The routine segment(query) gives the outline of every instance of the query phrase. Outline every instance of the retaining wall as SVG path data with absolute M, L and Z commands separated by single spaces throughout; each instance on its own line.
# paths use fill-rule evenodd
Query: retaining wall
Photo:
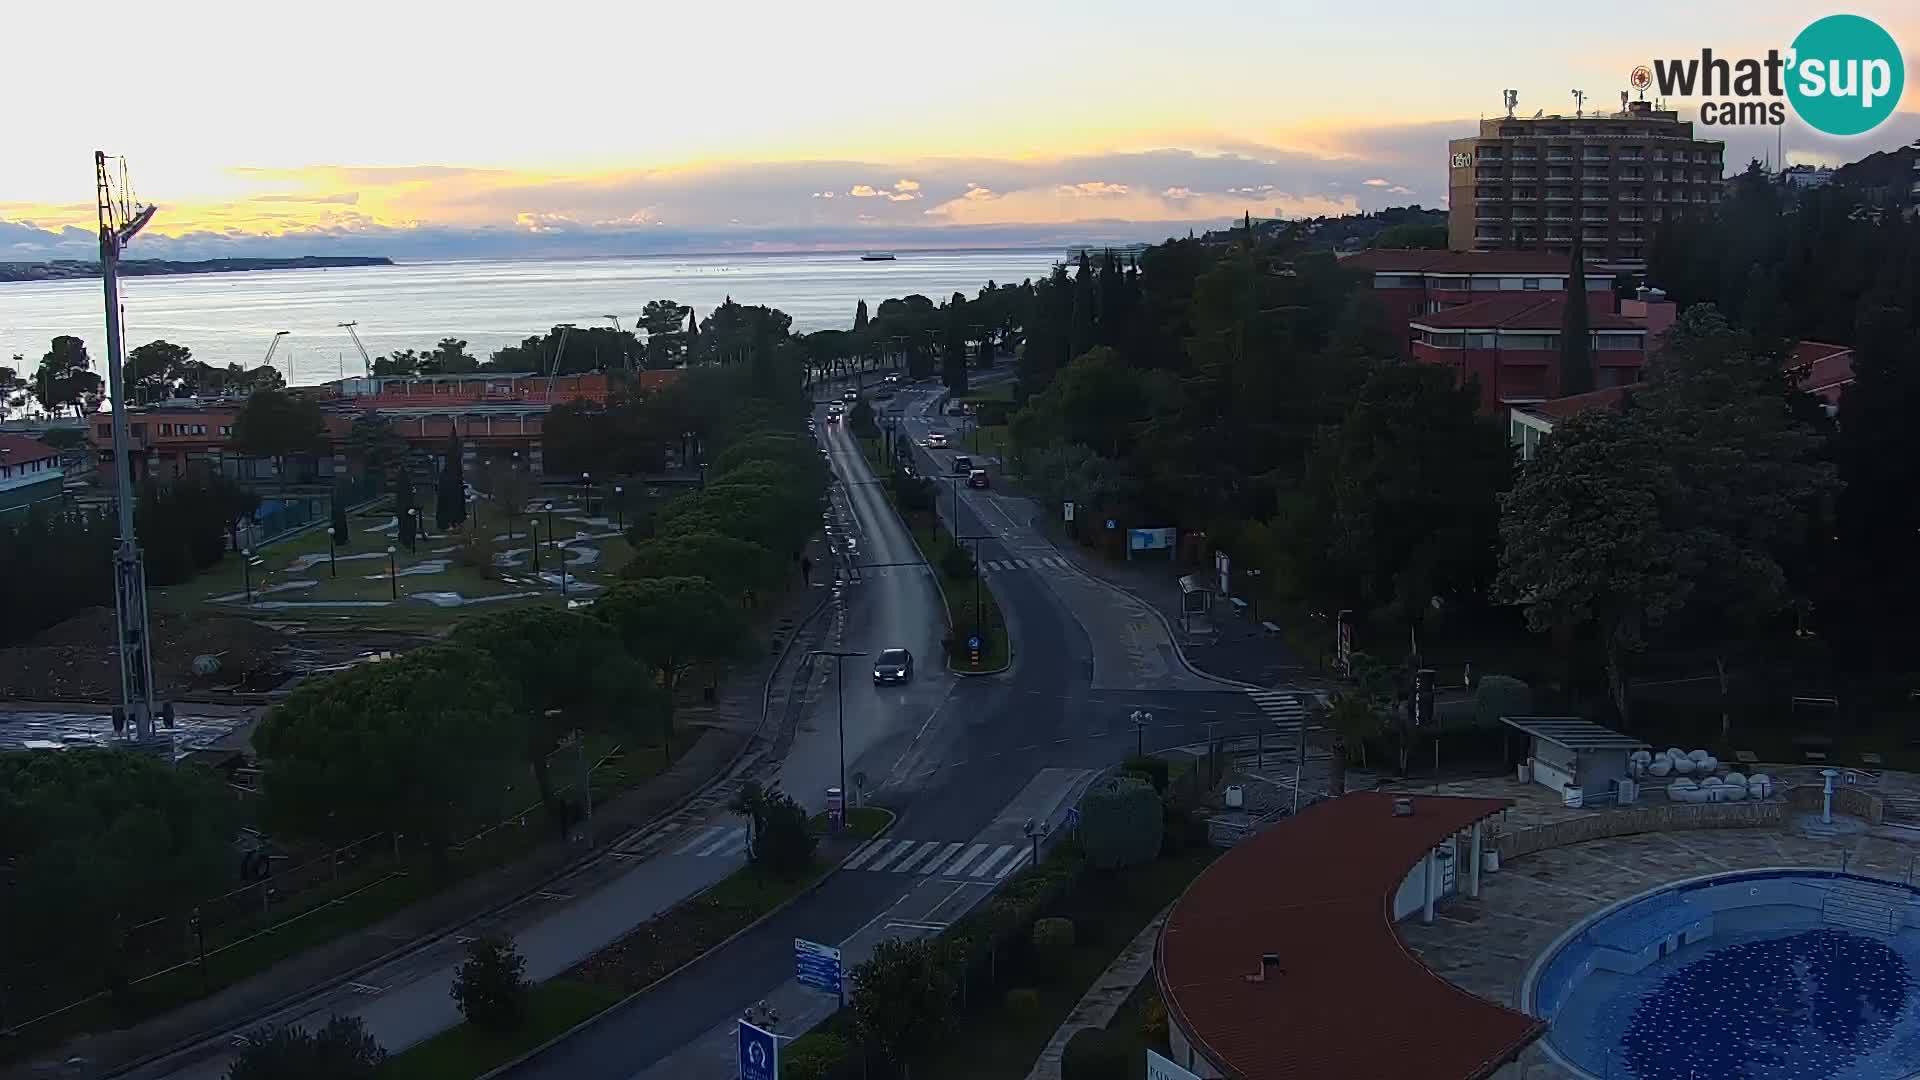
M 1650 832 L 1773 826 L 1782 825 L 1789 803 L 1777 799 L 1764 801 L 1661 805 L 1593 813 L 1498 835 L 1493 842 L 1504 862 L 1542 850 L 1598 839 Z

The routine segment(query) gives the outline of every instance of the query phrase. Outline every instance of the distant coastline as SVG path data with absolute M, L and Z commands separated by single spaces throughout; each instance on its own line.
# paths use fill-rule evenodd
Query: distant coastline
M 330 256 L 303 256 L 290 258 L 232 258 L 190 261 L 139 259 L 124 260 L 120 266 L 121 276 L 156 276 L 295 269 L 321 269 L 394 265 L 388 257 Z M 0 282 L 37 281 L 96 278 L 101 274 L 98 261 L 52 260 L 35 262 L 0 262 Z

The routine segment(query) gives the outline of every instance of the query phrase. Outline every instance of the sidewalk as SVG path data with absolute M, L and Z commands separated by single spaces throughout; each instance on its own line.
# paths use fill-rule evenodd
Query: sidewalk
M 1178 577 L 1190 573 L 1211 582 L 1211 573 L 1200 568 L 1183 568 L 1163 560 L 1124 562 L 1110 561 L 1076 543 L 1046 513 L 1036 512 L 1032 527 L 1083 571 L 1147 602 L 1166 619 L 1187 660 L 1202 671 L 1215 676 L 1268 687 L 1295 684 L 1315 678 L 1310 664 L 1294 654 L 1282 637 L 1263 629 L 1258 621 L 1214 608 L 1212 615 L 1191 618 L 1192 633 L 1184 633 Z
M 799 587 L 779 597 L 768 609 L 769 652 L 764 662 L 732 671 L 720 682 L 715 703 L 682 708 L 677 719 L 682 729 L 701 728 L 702 736 L 667 772 L 595 809 L 587 844 L 551 839 L 522 859 L 453 884 L 435 896 L 348 935 L 285 960 L 270 969 L 178 1009 L 118 1031 L 80 1036 L 28 1063 L 0 1072 L 1 1077 L 44 1075 L 49 1062 L 69 1062 L 62 1076 L 89 1077 L 115 1074 L 226 1033 L 296 1016 L 312 1000 L 345 982 L 541 892 L 557 876 L 574 869 L 583 879 L 595 860 L 602 862 L 600 878 L 609 879 L 632 868 L 623 860 L 605 857 L 608 847 L 640 827 L 691 802 L 741 758 L 761 728 L 767 681 L 784 642 L 828 595 L 828 589 Z M 809 550 L 817 566 L 827 565 L 824 550 Z M 529 828 L 550 829 L 545 819 L 529 822 Z

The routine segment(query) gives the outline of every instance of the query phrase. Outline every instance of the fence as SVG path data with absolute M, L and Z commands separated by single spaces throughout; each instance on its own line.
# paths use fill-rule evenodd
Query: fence
M 1601 811 L 1496 835 L 1493 842 L 1504 862 L 1527 854 L 1591 840 L 1651 832 L 1720 828 L 1739 828 L 1778 825 L 1783 822 L 1787 803 L 1780 800 L 1699 804 L 1680 804 Z
M 410 859 L 424 850 L 395 833 L 378 833 L 342 845 L 296 865 L 273 868 L 266 879 L 199 902 L 189 910 L 160 916 L 125 929 L 120 960 L 129 977 L 126 986 L 133 990 L 201 964 L 200 940 L 219 940 L 204 953 L 209 960 L 320 915 L 409 872 Z M 0 972 L 0 1036 L 13 1036 L 109 996 L 107 991 L 84 992 L 77 984 L 94 976 L 64 961 L 38 968 L 12 967 Z M 548 828 L 546 809 L 538 802 L 482 829 L 448 850 L 455 856 L 477 852 L 487 844 L 507 842 L 517 847 L 531 829 Z M 9 1004 L 23 1001 L 45 1010 L 15 1023 Z M 588 769 L 594 772 L 620 755 L 621 747 L 614 746 Z M 556 797 L 564 799 L 578 790 L 576 782 L 556 784 Z M 82 995 L 48 1010 L 46 1002 L 74 992 Z

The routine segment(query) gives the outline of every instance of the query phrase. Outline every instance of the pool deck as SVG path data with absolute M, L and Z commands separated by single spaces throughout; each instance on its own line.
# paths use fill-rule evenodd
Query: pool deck
M 1905 881 L 1920 851 L 1920 843 L 1889 830 L 1865 830 L 1853 835 L 1821 839 L 1804 836 L 1795 823 L 1784 827 L 1675 831 L 1594 840 L 1522 856 L 1484 878 L 1480 900 L 1460 896 L 1440 904 L 1432 926 L 1411 918 L 1397 927 L 1407 946 L 1438 974 L 1475 994 L 1517 1009 L 1522 984 L 1531 965 L 1561 933 L 1603 907 L 1674 881 L 1720 872 L 1771 866 L 1841 868 L 1863 875 Z M 1440 787 L 1443 794 L 1497 795 L 1525 800 L 1508 813 L 1511 829 L 1590 811 L 1568 810 L 1541 787 L 1496 780 Z M 1529 1047 L 1517 1062 L 1495 1073 L 1496 1080 L 1571 1080 L 1578 1075 L 1552 1062 L 1541 1041 Z

